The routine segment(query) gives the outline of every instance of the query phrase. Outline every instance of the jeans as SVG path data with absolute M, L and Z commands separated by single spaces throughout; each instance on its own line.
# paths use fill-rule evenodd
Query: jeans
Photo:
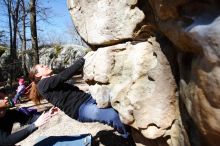
M 120 133 L 124 138 L 128 138 L 129 134 L 125 126 L 120 120 L 118 113 L 112 108 L 98 108 L 96 102 L 93 98 L 90 98 L 81 105 L 79 109 L 79 113 L 78 120 L 81 122 L 99 122 L 105 124 L 106 124 L 112 127 Z
M 44 145 L 49 146 L 91 146 L 92 144 L 92 136 L 89 134 L 81 134 L 83 135 L 73 136 L 48 136 L 50 137 L 44 136 L 46 137 L 41 136 L 37 138 L 37 143 L 33 146 L 46 146 Z
M 17 103 L 18 100 L 20 100 L 20 98 L 23 94 L 23 92 L 18 92 L 14 97 L 13 99 L 14 103 Z

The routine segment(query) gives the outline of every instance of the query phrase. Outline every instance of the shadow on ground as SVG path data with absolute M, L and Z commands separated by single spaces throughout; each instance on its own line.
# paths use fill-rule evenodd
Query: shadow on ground
M 93 145 L 91 146 L 98 146 L 102 145 L 107 146 L 133 146 L 135 145 L 130 143 L 132 143 L 131 141 L 133 140 L 129 139 L 130 140 L 125 139 L 120 136 L 115 134 L 114 131 L 115 130 L 101 130 L 103 131 L 99 131 L 94 137 L 93 135 Z
M 96 135 L 91 138 L 91 135 L 89 134 L 84 134 L 77 136 L 55 136 L 43 137 L 39 138 L 37 143 L 33 146 L 58 146 L 62 145 L 69 146 L 89 146 L 90 141 L 92 141 L 92 146 L 98 146 L 102 145 L 107 146 L 133 146 L 129 141 L 114 133 L 114 130 L 101 130 L 103 131 L 99 131 Z

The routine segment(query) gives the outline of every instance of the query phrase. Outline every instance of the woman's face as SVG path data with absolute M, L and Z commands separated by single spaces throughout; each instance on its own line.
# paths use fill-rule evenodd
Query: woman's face
M 35 66 L 35 68 L 37 71 L 36 76 L 39 77 L 47 76 L 52 74 L 52 70 L 49 68 L 48 67 L 48 66 L 40 64 L 39 64 Z

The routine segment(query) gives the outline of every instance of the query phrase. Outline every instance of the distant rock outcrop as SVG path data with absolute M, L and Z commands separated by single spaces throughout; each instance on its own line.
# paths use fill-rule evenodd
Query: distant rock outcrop
M 67 45 L 58 46 L 57 48 L 57 46 L 49 48 L 42 48 L 40 51 L 40 64 L 44 64 L 49 66 L 50 67 L 54 69 L 61 69 L 70 66 L 73 62 L 76 59 L 83 56 L 88 52 L 89 48 L 86 48 L 82 46 L 77 45 L 65 44 Z

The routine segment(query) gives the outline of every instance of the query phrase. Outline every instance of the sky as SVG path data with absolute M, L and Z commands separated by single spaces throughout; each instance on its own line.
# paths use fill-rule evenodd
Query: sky
M 43 22 L 43 21 L 39 23 L 39 29 L 43 31 L 39 31 L 39 35 L 41 35 L 45 37 L 51 37 L 51 36 L 55 39 L 62 39 L 62 41 L 72 42 L 71 41 L 71 36 L 67 34 L 68 30 L 72 23 L 72 20 L 69 12 L 67 7 L 66 0 L 40 0 L 41 3 L 46 7 L 52 8 L 51 9 L 49 15 L 50 16 L 49 21 L 49 23 Z
M 48 27 L 48 25 L 44 25 L 44 29 L 45 28 L 49 29 L 50 30 L 54 30 L 58 28 L 64 29 L 66 27 L 65 24 L 70 23 L 72 23 L 71 17 L 66 4 L 66 0 L 41 0 L 41 3 L 43 3 L 43 5 L 47 7 L 51 7 L 51 14 L 53 18 L 50 19 L 52 24 L 53 25 L 49 25 L 49 28 Z
M 55 41 L 59 40 L 65 43 L 72 43 L 74 39 L 73 38 L 69 33 L 68 35 L 69 30 L 73 27 L 72 24 L 73 24 L 70 13 L 69 12 L 67 6 L 66 0 L 38 0 L 42 6 L 50 8 L 48 12 L 49 18 L 49 23 L 42 21 L 41 20 L 38 24 L 37 22 L 38 32 L 38 37 L 43 41 L 49 41 L 53 40 Z M 4 30 L 8 31 L 7 24 L 8 26 L 8 21 L 7 17 L 4 17 L 3 12 L 4 14 L 3 10 L 0 10 L 0 30 Z M 30 32 L 28 27 L 27 30 L 27 32 L 30 36 Z

